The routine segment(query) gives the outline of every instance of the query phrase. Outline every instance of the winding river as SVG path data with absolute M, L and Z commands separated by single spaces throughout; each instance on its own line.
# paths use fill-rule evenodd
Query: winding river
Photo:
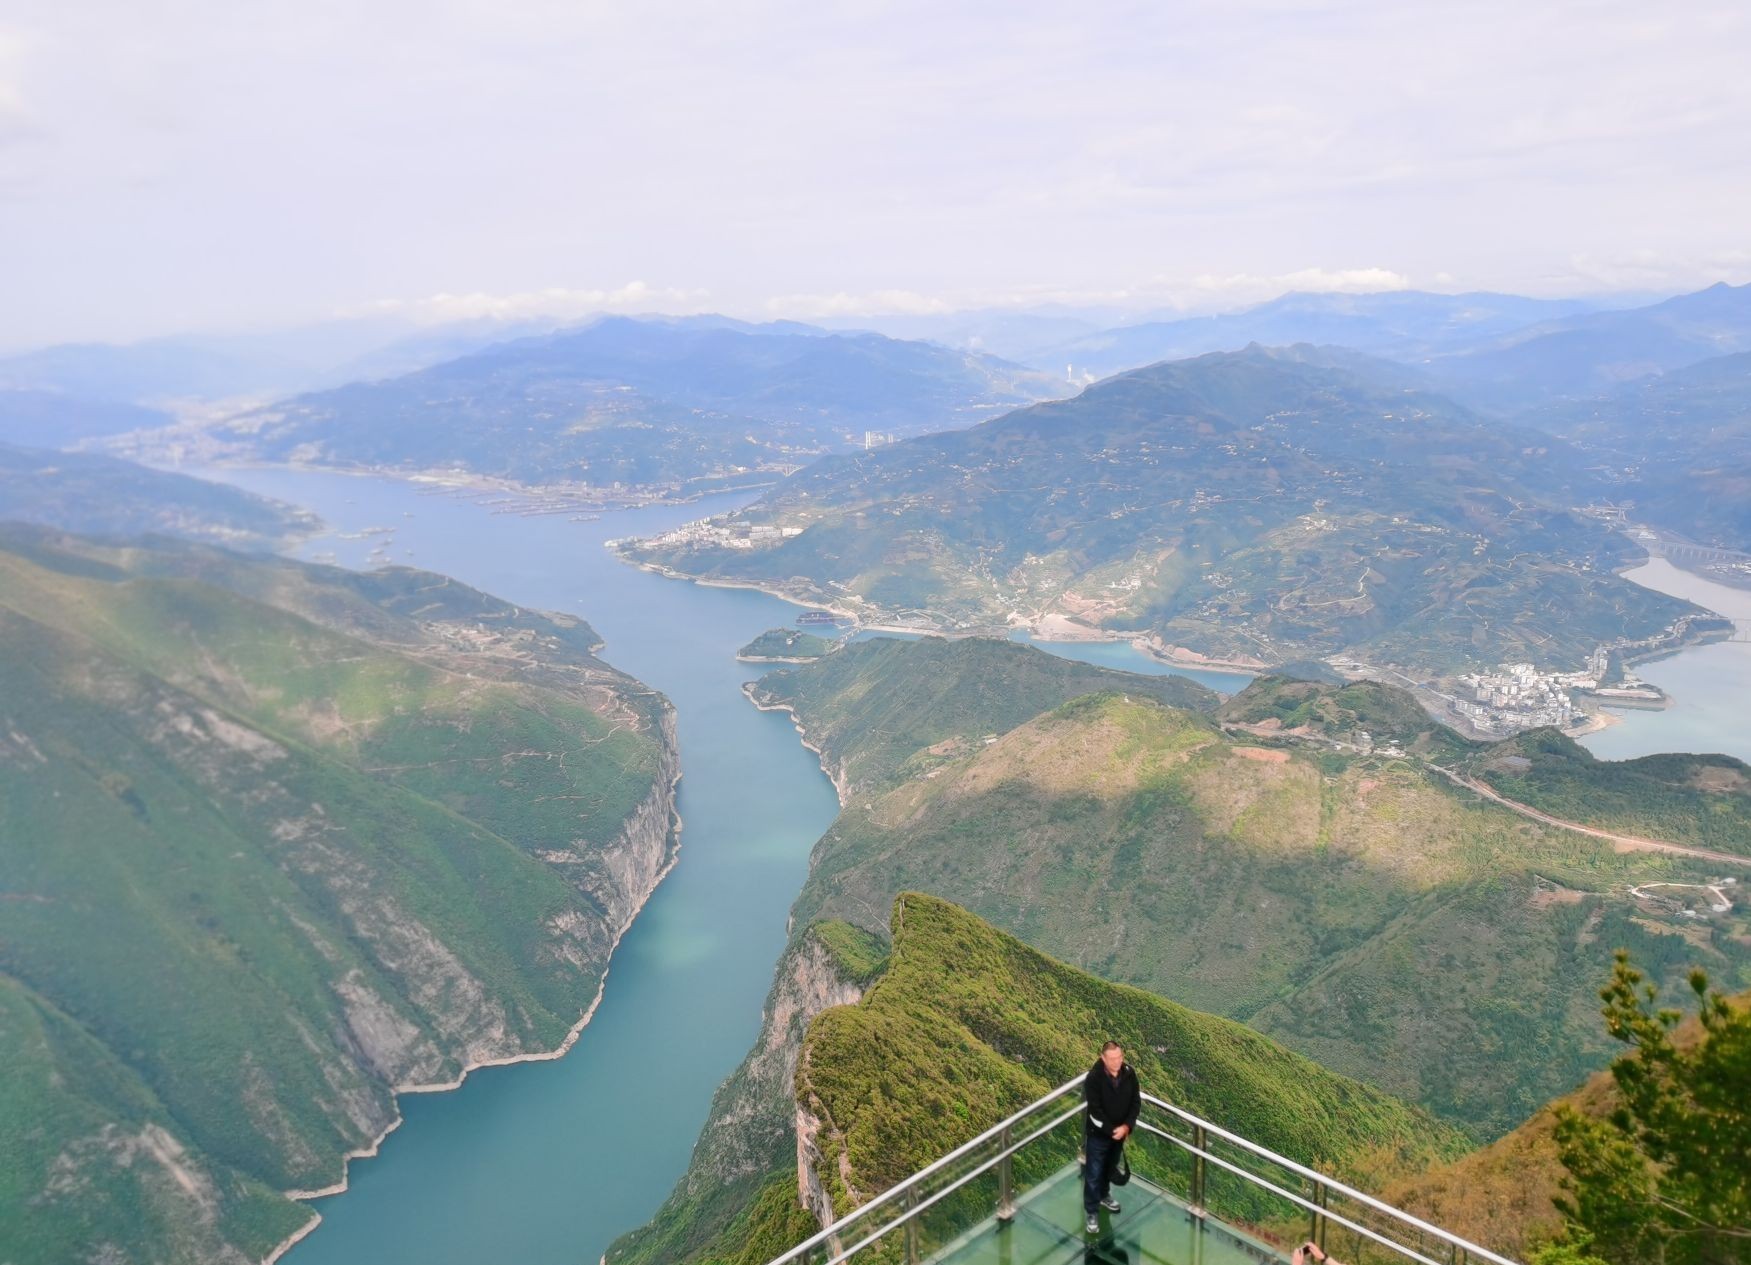
M 379 1157 L 352 1164 L 350 1193 L 317 1202 L 324 1224 L 287 1254 L 288 1265 L 594 1265 L 613 1237 L 648 1220 L 683 1170 L 713 1091 L 751 1045 L 792 900 L 804 881 L 809 849 L 838 811 L 832 788 L 783 715 L 749 707 L 739 690 L 759 669 L 734 660 L 735 650 L 765 628 L 791 623 L 797 608 L 757 592 L 682 584 L 620 564 L 602 545 L 611 538 L 657 532 L 748 499 L 741 494 L 683 506 L 617 511 L 585 523 L 560 515 L 522 517 L 392 480 L 281 470 L 227 470 L 210 475 L 315 510 L 332 532 L 305 545 L 300 554 L 362 568 L 386 560 L 441 572 L 515 602 L 583 615 L 603 636 L 605 659 L 665 693 L 676 705 L 683 770 L 679 807 L 684 821 L 680 862 L 643 911 L 615 954 L 602 1004 L 572 1052 L 565 1059 L 477 1071 L 454 1093 L 402 1096 L 403 1126 L 385 1140 Z M 1751 646 L 1695 650 L 1643 671 L 1680 701 L 1670 713 L 1639 713 L 1588 741 L 1601 756 L 1689 746 L 1695 736 L 1749 758 L 1743 717 L 1751 688 Z M 1059 654 L 1136 671 L 1169 671 L 1122 643 L 1038 644 Z M 1687 677 L 1693 657 L 1731 650 L 1736 691 L 1704 692 Z M 1227 693 L 1247 680 L 1225 672 L 1186 672 Z
M 618 563 L 602 544 L 611 537 L 659 531 L 736 501 L 617 512 L 585 524 L 557 516 L 519 517 L 389 480 L 273 470 L 223 471 L 225 480 L 312 508 L 335 533 L 309 542 L 301 553 L 362 567 L 380 541 L 394 562 L 430 568 L 516 602 L 584 615 L 608 644 L 603 657 L 666 694 L 676 706 L 682 764 L 680 861 L 633 924 L 614 957 L 601 1007 L 565 1059 L 477 1071 L 455 1092 L 401 1097 L 405 1123 L 385 1140 L 379 1157 L 352 1164 L 349 1193 L 316 1202 L 324 1223 L 286 1255 L 287 1265 L 594 1265 L 613 1237 L 648 1220 L 683 1170 L 714 1090 L 752 1044 L 791 902 L 804 881 L 808 851 L 838 811 L 833 789 L 784 716 L 749 707 L 739 689 L 756 671 L 733 655 L 760 630 L 793 620 L 797 609 L 754 591 L 684 585 Z M 372 527 L 391 527 L 391 534 L 344 538 Z

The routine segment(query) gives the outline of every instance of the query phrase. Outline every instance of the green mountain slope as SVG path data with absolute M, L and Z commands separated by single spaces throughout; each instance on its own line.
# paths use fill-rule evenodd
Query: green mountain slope
M 1697 924 L 1628 893 L 1636 881 L 1696 881 L 1701 867 L 1659 856 L 1617 856 L 1602 842 L 1528 821 L 1453 788 L 1408 760 L 1347 755 L 1319 745 L 1259 746 L 1193 714 L 1110 695 L 1078 700 L 1015 729 L 970 757 L 843 813 L 819 845 L 793 915 L 798 923 L 832 916 L 875 930 L 896 891 L 923 889 L 957 901 L 1049 953 L 1197 1007 L 1245 1020 L 1326 1064 L 1422 1104 L 1486 1137 L 1506 1128 L 1599 1063 L 1606 1047 L 1591 1016 L 1591 993 L 1616 944 L 1630 944 L 1651 963 L 1676 971 L 1698 951 L 1717 969 L 1751 969 L 1740 910 Z
M 1621 1095 L 1612 1074 L 1605 1070 L 1590 1077 L 1581 1087 L 1540 1109 L 1519 1127 L 1490 1144 L 1457 1160 L 1433 1165 L 1428 1171 L 1399 1179 L 1385 1191 L 1388 1200 L 1407 1211 L 1447 1227 L 1477 1243 L 1516 1259 L 1526 1259 L 1538 1245 L 1561 1231 L 1563 1220 L 1552 1202 L 1563 1194 L 1564 1169 L 1554 1135 L 1558 1108 L 1566 1106 L 1584 1115 L 1604 1119 L 1621 1106 Z M 1683 1050 L 1701 1039 L 1704 1031 L 1693 1015 L 1674 1030 L 1673 1043 Z M 1729 1001 L 1741 1010 L 1751 1006 L 1751 993 L 1741 993 Z
M 1199 712 L 1213 711 L 1220 700 L 1214 691 L 1185 677 L 1131 674 L 1065 659 L 1016 643 L 989 638 L 899 640 L 879 637 L 849 643 L 834 655 L 799 670 L 769 673 L 748 691 L 758 706 L 788 709 L 797 718 L 844 796 L 887 786 L 943 765 L 976 749 L 987 736 L 1003 733 L 1044 710 L 1084 694 L 1115 689 Z
M 1276 675 L 1256 678 L 1246 689 L 1224 703 L 1217 717 L 1234 728 L 1246 728 L 1263 737 L 1312 737 L 1356 747 L 1395 744 L 1412 755 L 1445 756 L 1466 754 L 1478 746 L 1432 718 L 1408 691 L 1370 681 L 1312 681 Z
M 838 648 L 837 639 L 818 636 L 795 628 L 773 628 L 762 633 L 737 651 L 737 659 L 748 662 L 804 662 L 823 657 Z
M 0 1161 L 7 1260 L 99 1258 L 116 1243 L 168 1262 L 258 1259 L 311 1215 L 273 1192 L 326 1187 L 396 1119 L 393 1090 L 452 1082 L 470 1066 L 548 1051 L 563 1043 L 595 996 L 611 947 L 671 856 L 673 743 L 667 703 L 587 654 L 587 633 L 419 572 L 367 577 L 171 544 L 117 546 L 14 530 L 0 549 L 0 1059 L 22 1072 L 0 1097 L 6 1136 L 30 1139 Z M 440 596 L 404 614 L 415 588 Z M 245 593 L 298 595 L 278 606 Z
M 834 658 L 764 680 L 760 690 L 778 688 L 831 769 L 853 771 L 846 808 L 813 853 L 810 878 L 791 911 L 798 933 L 778 969 L 759 1043 L 719 1093 L 688 1173 L 650 1227 L 621 1241 L 615 1261 L 717 1259 L 762 1223 L 748 1209 L 786 1210 L 795 1120 L 788 1095 L 801 1019 L 862 986 L 856 955 L 833 951 L 820 928 L 847 924 L 881 937 L 896 893 L 921 889 L 957 902 L 1036 947 L 1098 973 L 1249 1024 L 1326 1065 L 1430 1108 L 1482 1138 L 1504 1131 L 1603 1063 L 1611 1045 L 1598 1031 L 1594 991 L 1615 946 L 1626 945 L 1666 983 L 1700 962 L 1718 977 L 1751 981 L 1751 941 L 1743 906 L 1690 918 L 1668 888 L 1631 892 L 1637 882 L 1697 882 L 1708 868 L 1654 854 L 1619 856 L 1595 839 L 1531 822 L 1455 786 L 1420 762 L 1484 760 L 1491 750 L 1435 725 L 1405 691 L 1368 682 L 1328 684 L 1263 677 L 1211 715 L 1158 705 L 1125 673 L 1120 692 L 1079 698 L 983 740 L 918 760 L 956 712 L 985 709 L 965 732 L 998 731 L 1008 672 L 1024 679 L 1036 662 L 997 640 L 855 642 Z M 758 1265 L 773 1236 L 755 1235 L 748 1260 Z M 1354 743 L 1358 728 L 1370 729 L 1376 745 L 1365 756 Z
M 817 1218 L 844 1213 L 1088 1067 L 1104 1038 L 1123 1042 L 1147 1089 L 1277 1149 L 1345 1173 L 1388 1154 L 1411 1166 L 1454 1155 L 1464 1146 L 1459 1135 L 1411 1107 L 1307 1061 L 1240 1025 L 1084 973 L 1050 958 L 944 900 L 907 892 L 894 903 L 889 967 L 858 1003 L 825 1010 L 809 1026 L 794 1084 L 799 1123 L 809 1141 L 799 1150 L 805 1188 L 818 1192 Z M 747 1214 L 693 1259 L 750 1261 L 817 1228 L 798 1216 L 796 1174 L 774 1178 Z
M 1145 991 L 1107 982 L 1045 955 L 945 900 L 907 892 L 894 903 L 890 968 L 858 1005 L 828 1009 L 809 1027 L 798 1077 L 798 1099 L 821 1107 L 815 1114 L 832 1124 L 823 1149 L 821 1175 L 831 1189 L 840 1169 L 834 1148 L 846 1154 L 849 1184 L 868 1195 L 879 1191 L 1087 1067 L 1104 1039 L 1120 1040 L 1150 1091 L 1290 1156 L 1320 1156 L 1340 1167 L 1384 1145 L 1405 1156 L 1455 1155 L 1464 1145 L 1462 1137 L 1412 1107 L 1318 1066 L 1237 1023 L 1192 1010 Z M 916 1086 L 916 1094 L 889 1095 L 890 1085 Z
M 1569 737 L 1551 730 L 1536 730 L 1486 748 L 1465 762 L 1467 770 L 1505 797 L 1566 820 L 1646 838 L 1751 856 L 1751 766 L 1731 756 L 1667 753 L 1621 761 L 1600 760 Z
M 1341 652 L 1442 670 L 1509 659 L 1573 666 L 1603 640 L 1651 634 L 1689 608 L 1615 576 L 1635 551 L 1603 526 L 1567 511 L 1592 483 L 1574 454 L 1547 434 L 1484 420 L 1446 399 L 1397 385 L 1398 370 L 1374 372 L 1304 347 L 1275 352 L 1257 348 L 1142 368 L 1095 385 L 1073 399 L 1026 408 L 976 428 L 818 462 L 745 511 L 623 547 L 629 558 L 693 575 L 756 583 L 805 602 L 834 604 L 878 621 L 900 619 L 938 628 L 1035 624 L 1052 617 L 1142 633 L 1201 654 L 1268 664 Z

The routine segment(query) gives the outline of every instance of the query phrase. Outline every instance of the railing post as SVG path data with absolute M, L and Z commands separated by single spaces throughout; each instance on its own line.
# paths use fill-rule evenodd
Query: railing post
M 904 1238 L 904 1255 L 905 1265 L 919 1265 L 919 1250 L 916 1212 L 916 1187 L 908 1189 L 903 1201 L 905 1215 Z
M 1205 1198 L 1206 1164 L 1204 1153 L 1207 1149 L 1207 1137 L 1205 1128 L 1200 1124 L 1193 1127 L 1193 1144 L 1194 1148 L 1190 1195 L 1190 1210 L 1194 1216 L 1202 1217 L 1206 1215 Z
M 1327 1222 L 1322 1210 L 1327 1207 L 1329 1196 L 1328 1189 L 1324 1182 L 1315 1182 L 1312 1201 L 1316 1208 L 1310 1215 L 1310 1232 L 1309 1237 L 1324 1252 Z
M 998 1166 L 998 1200 L 996 1216 L 999 1223 L 1008 1223 L 1015 1215 L 1011 1148 L 1012 1142 L 1012 1129 L 1006 1126 L 1000 1136 L 1001 1157 Z

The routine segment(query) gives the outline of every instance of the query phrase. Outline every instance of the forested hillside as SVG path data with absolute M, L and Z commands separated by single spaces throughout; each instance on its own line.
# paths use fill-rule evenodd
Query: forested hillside
M 260 1259 L 313 1215 L 281 1192 L 331 1187 L 397 1118 L 394 1091 L 453 1082 L 470 1067 L 559 1049 L 593 1002 L 612 947 L 672 856 L 674 745 L 667 703 L 593 657 L 588 626 L 524 611 L 434 575 L 403 570 L 361 575 L 173 543 L 118 545 L 14 527 L 0 541 L 0 1055 L 9 1069 L 0 1098 L 0 1210 L 8 1261 Z

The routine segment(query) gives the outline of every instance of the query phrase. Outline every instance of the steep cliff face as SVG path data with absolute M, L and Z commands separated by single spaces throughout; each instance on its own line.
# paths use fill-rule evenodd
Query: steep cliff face
M 681 772 L 674 710 L 664 703 L 656 720 L 661 749 L 649 792 L 628 817 L 623 829 L 610 843 L 594 850 L 596 862 L 606 881 L 588 884 L 586 890 L 601 904 L 616 944 L 674 863 L 679 849 L 681 822 L 675 805 Z
M 797 1196 L 799 1202 L 824 1230 L 836 1219 L 831 1193 L 819 1175 L 824 1159 L 819 1140 L 823 1122 L 812 1110 L 799 1104 L 795 1110 L 794 1128 L 796 1141 Z
M 1318 1163 L 1339 1176 L 1385 1153 L 1415 1161 L 1456 1156 L 1465 1144 L 1462 1135 L 1403 1102 L 1321 1067 L 1241 1025 L 1127 986 L 1108 982 L 1045 956 L 945 900 L 904 892 L 893 905 L 891 966 L 858 1004 L 824 1011 L 808 1028 L 796 1083 L 804 1190 L 828 1194 L 831 1215 L 842 1216 L 1086 1069 L 1105 1038 L 1121 1042 L 1144 1084 L 1157 1094 L 1290 1157 Z
M 0 1016 L 0 1056 L 10 1092 L 0 1095 L 0 1136 L 19 1140 L 0 1164 L 0 1256 L 23 1265 L 78 1259 L 204 1262 L 273 1256 L 314 1220 L 293 1197 L 344 1186 L 347 1159 L 370 1153 L 398 1120 L 396 1093 L 453 1087 L 472 1067 L 561 1054 L 592 1013 L 612 951 L 676 854 L 678 753 L 668 702 L 594 658 L 588 626 L 524 611 L 424 572 L 356 574 L 167 543 L 122 548 L 59 535 L 0 533 Z
M 743 1209 L 772 1174 L 784 1170 L 802 1145 L 793 1088 L 804 1034 L 815 1017 L 828 1009 L 860 1001 L 875 960 L 863 955 L 875 947 L 843 923 L 805 927 L 781 956 L 764 1009 L 760 1037 L 737 1071 L 719 1088 L 685 1176 L 649 1226 L 616 1242 L 604 1259 L 616 1263 L 682 1260 L 722 1228 L 723 1218 Z

